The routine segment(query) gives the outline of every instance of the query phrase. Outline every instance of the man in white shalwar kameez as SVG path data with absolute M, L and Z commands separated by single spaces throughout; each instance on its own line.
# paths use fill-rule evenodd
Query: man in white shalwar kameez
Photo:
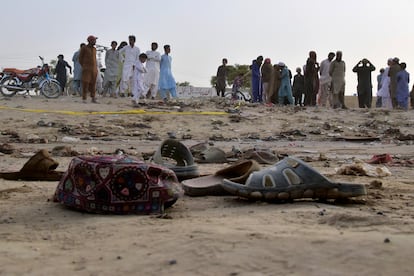
M 125 95 L 126 91 L 129 87 L 130 82 L 131 84 L 135 64 L 139 61 L 140 49 L 134 45 L 136 40 L 135 36 L 131 35 L 130 37 L 129 35 L 129 45 L 128 45 L 124 47 L 120 50 L 120 53 L 124 55 L 124 61 L 121 81 L 120 88 L 120 93 L 121 95 Z
M 382 108 L 391 109 L 393 108 L 392 101 L 390 94 L 390 78 L 388 75 L 390 67 L 392 63 L 393 58 L 389 58 L 387 62 L 387 66 L 381 78 L 381 88 L 378 90 L 377 95 L 381 97 L 382 101 Z
M 147 92 L 144 88 L 144 84 L 145 74 L 147 73 L 147 69 L 144 65 L 147 59 L 147 54 L 143 53 L 139 55 L 139 59 L 135 62 L 134 67 L 134 71 L 132 81 L 132 90 L 133 98 L 132 102 L 134 106 L 138 106 L 138 103 L 141 96 L 144 95 L 144 91 Z
M 158 45 L 155 41 L 151 45 L 151 50 L 147 51 L 146 53 L 147 57 L 146 66 L 147 72 L 145 75 L 145 89 L 146 87 L 145 93 L 149 90 L 151 95 L 151 99 L 155 99 L 156 95 L 157 97 L 159 79 L 160 73 L 160 68 L 161 54 L 157 51 Z

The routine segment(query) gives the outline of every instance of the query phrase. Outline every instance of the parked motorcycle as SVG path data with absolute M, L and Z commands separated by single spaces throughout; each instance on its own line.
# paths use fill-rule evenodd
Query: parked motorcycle
M 14 68 L 4 68 L 2 73 L 3 75 L 0 81 L 0 90 L 1 94 L 7 97 L 13 96 L 17 93 L 29 93 L 30 90 L 40 91 L 41 94 L 48 98 L 57 98 L 61 93 L 61 88 L 59 83 L 55 78 L 50 77 L 49 72 L 49 67 L 47 63 L 44 63 L 44 58 L 39 56 L 40 60 L 41 58 L 42 65 L 37 67 L 26 70 L 21 70 Z

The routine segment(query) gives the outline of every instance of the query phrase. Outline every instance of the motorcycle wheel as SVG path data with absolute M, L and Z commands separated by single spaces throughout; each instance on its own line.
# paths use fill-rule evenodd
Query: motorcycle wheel
M 7 97 L 11 97 L 15 95 L 19 90 L 7 88 L 4 86 L 18 86 L 18 83 L 16 79 L 10 76 L 9 76 L 2 78 L 0 85 L 0 91 L 3 96 Z
M 50 98 L 56 98 L 60 96 L 61 92 L 61 88 L 59 83 L 54 81 L 46 81 L 44 83 L 40 89 L 41 92 L 45 97 Z

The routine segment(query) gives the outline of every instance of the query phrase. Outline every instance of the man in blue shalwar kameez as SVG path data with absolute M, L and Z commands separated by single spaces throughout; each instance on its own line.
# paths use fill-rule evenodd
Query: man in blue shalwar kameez
M 164 45 L 164 49 L 165 53 L 161 56 L 160 69 L 160 73 L 159 84 L 160 94 L 161 98 L 165 101 L 167 101 L 167 91 L 169 91 L 172 98 L 177 98 L 176 89 L 176 83 L 174 78 L 172 74 L 171 67 L 172 58 L 169 54 L 171 50 L 169 45 Z
M 251 77 L 252 92 L 253 102 L 261 102 L 262 100 L 262 93 L 261 72 L 261 65 L 263 61 L 263 57 L 259 56 L 256 60 L 253 60 L 251 67 L 252 76 Z

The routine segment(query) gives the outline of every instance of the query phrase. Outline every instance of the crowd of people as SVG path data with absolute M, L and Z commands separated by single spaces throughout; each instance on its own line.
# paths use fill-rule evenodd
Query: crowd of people
M 316 106 L 347 109 L 345 102 L 345 81 L 346 65 L 343 59 L 342 51 L 330 52 L 327 57 L 320 64 L 317 60 L 317 53 L 311 50 L 304 66 L 296 68 L 296 75 L 292 76 L 290 69 L 282 61 L 272 65 L 270 58 L 264 59 L 262 55 L 253 60 L 250 66 L 252 102 L 270 105 L 283 105 Z M 409 74 L 406 70 L 406 63 L 400 62 L 398 58 L 389 58 L 386 68 L 381 68 L 377 80 L 377 100 L 374 106 L 391 109 L 400 109 L 407 110 L 411 98 L 411 107 L 414 107 L 414 87 L 409 92 Z M 353 67 L 352 72 L 356 73 L 358 83 L 357 88 L 358 104 L 359 108 L 371 108 L 373 96 L 372 72 L 377 69 L 368 59 L 363 58 Z M 217 96 L 224 96 L 227 77 L 226 65 L 228 61 L 225 57 L 217 70 L 216 81 Z M 241 84 L 243 73 L 233 79 L 233 91 L 237 90 Z
M 102 87 L 102 96 L 123 97 L 132 96 L 132 102 L 134 106 L 139 106 L 139 99 L 146 97 L 154 99 L 159 91 L 160 98 L 166 101 L 170 98 L 177 98 L 176 83 L 171 68 L 171 64 L 172 60 L 170 55 L 171 49 L 170 45 L 164 45 L 164 54 L 158 53 L 158 45 L 155 41 L 151 43 L 151 49 L 142 54 L 140 50 L 136 45 L 136 38 L 133 34 L 128 37 L 128 44 L 125 40 L 118 45 L 117 41 L 112 41 L 110 47 L 106 50 L 105 57 L 105 68 Z M 97 61 L 96 46 L 97 37 L 90 35 L 87 39 L 87 44 L 84 43 L 80 44 L 80 48 L 75 52 L 72 59 L 73 63 L 73 78 L 72 87 L 74 94 L 82 96 L 83 102 L 87 103 L 87 98 L 89 94 L 92 103 L 99 103 L 96 96 L 97 86 L 97 81 L 99 84 L 99 65 Z M 56 67 L 56 77 L 64 91 L 67 81 L 66 72 L 67 67 L 72 74 L 72 67 L 64 60 L 61 54 Z

